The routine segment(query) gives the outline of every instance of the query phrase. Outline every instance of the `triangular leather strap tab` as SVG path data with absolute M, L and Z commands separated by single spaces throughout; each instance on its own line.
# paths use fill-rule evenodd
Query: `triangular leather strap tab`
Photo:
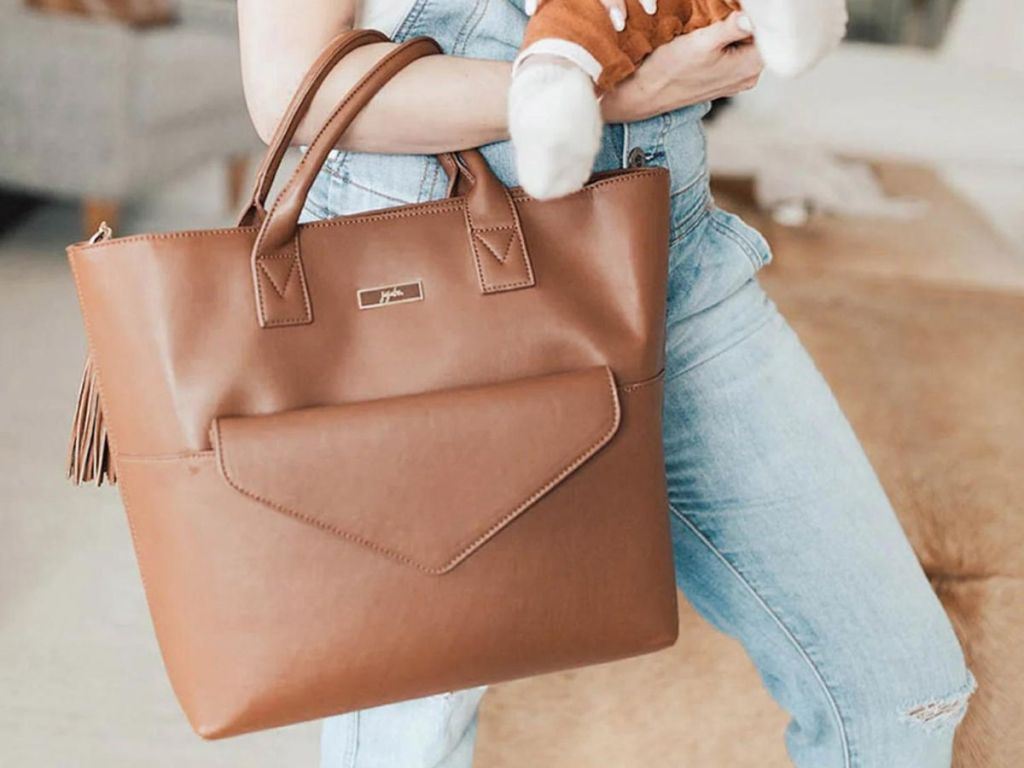
M 499 187 L 502 206 L 496 209 L 492 207 L 483 218 L 474 209 L 471 191 L 466 211 L 467 224 L 470 234 L 470 240 L 481 290 L 486 294 L 531 287 L 536 283 L 522 231 L 517 209 L 507 189 Z
M 305 275 L 299 253 L 298 238 L 295 237 L 289 249 L 256 257 L 253 263 L 257 308 L 261 327 L 269 327 L 307 324 L 312 322 L 312 312 Z
M 465 213 L 469 240 L 481 291 L 486 294 L 526 288 L 535 285 L 535 279 L 525 240 L 517 207 L 508 189 L 495 176 L 481 155 L 475 151 L 468 151 L 444 160 L 447 172 L 465 177 L 468 188 L 465 194 Z
M 260 267 L 270 281 L 275 293 L 284 300 L 292 279 L 297 272 L 298 262 L 292 258 L 284 258 L 280 259 L 261 259 Z
M 511 227 L 488 230 L 476 230 L 473 235 L 503 264 L 505 264 L 516 243 L 515 230 Z

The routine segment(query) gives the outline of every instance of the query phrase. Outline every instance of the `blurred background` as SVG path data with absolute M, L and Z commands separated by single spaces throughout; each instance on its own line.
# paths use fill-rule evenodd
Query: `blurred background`
M 851 0 L 851 40 L 810 75 L 788 83 L 771 80 L 716 110 L 708 128 L 711 171 L 717 204 L 741 213 L 766 233 L 776 254 L 762 281 L 813 352 L 868 449 L 929 576 L 960 634 L 980 686 L 957 740 L 957 768 L 1017 768 L 1024 764 L 1024 123 L 1024 4 L 1003 0 Z M 118 234 L 232 225 L 261 150 L 242 101 L 234 4 L 226 0 L 0 0 L 0 761 L 5 768 L 316 766 L 318 728 L 304 725 L 207 745 L 191 734 L 165 679 L 115 490 L 75 490 L 63 481 L 65 443 L 86 346 L 63 248 L 108 221 Z M 774 768 L 788 765 L 781 740 L 785 719 L 761 690 L 755 672 L 736 645 L 714 632 L 682 605 L 682 641 L 672 650 L 636 660 L 495 687 L 485 699 L 476 765 L 650 768 L 686 765 Z

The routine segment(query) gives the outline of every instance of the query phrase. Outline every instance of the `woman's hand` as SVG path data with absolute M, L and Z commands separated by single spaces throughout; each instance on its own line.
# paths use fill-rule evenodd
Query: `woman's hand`
M 602 103 L 603 116 L 607 122 L 628 122 L 643 119 L 688 105 L 732 95 L 754 87 L 764 67 L 752 40 L 749 19 L 737 12 L 722 21 L 679 37 L 655 50 L 641 65 L 634 74 L 606 96 Z

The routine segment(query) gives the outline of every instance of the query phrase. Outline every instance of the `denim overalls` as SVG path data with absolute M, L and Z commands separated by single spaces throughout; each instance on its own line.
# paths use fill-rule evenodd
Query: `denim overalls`
M 880 767 L 949 768 L 953 732 L 973 683 L 955 637 L 853 433 L 810 359 L 753 277 L 771 258 L 765 238 L 738 218 L 715 207 L 709 192 L 702 122 L 709 106 L 701 104 L 626 126 L 608 126 L 596 170 L 656 164 L 671 171 L 671 247 L 668 283 L 664 440 L 678 584 L 694 607 L 718 628 L 740 640 L 759 669 L 768 690 L 792 717 L 785 739 L 798 768 Z M 483 689 L 443 694 L 325 720 L 322 745 L 322 768 L 468 768 L 472 760 L 477 708 Z M 307 199 L 305 221 L 444 197 L 448 180 L 434 157 L 333 152 Z M 393 37 L 433 36 L 449 55 L 513 60 L 527 20 L 519 0 L 416 0 Z M 510 145 L 500 142 L 481 149 L 496 173 L 506 184 L 515 184 Z M 919 722 L 912 714 L 934 700 L 955 703 L 939 721 Z M 650 718 L 678 717 L 680 728 L 694 728 L 701 713 L 651 713 Z

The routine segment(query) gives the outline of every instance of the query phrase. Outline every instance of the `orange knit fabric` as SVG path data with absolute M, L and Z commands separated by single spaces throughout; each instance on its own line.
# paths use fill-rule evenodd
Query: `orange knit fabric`
M 523 49 L 541 39 L 555 38 L 578 44 L 589 52 L 603 67 L 597 86 L 600 92 L 608 91 L 631 74 L 637 66 L 653 49 L 677 36 L 721 20 L 739 8 L 737 0 L 659 0 L 657 13 L 652 16 L 647 14 L 637 0 L 627 0 L 627 22 L 624 31 L 616 33 L 604 7 L 595 0 L 544 0 L 526 27 Z

